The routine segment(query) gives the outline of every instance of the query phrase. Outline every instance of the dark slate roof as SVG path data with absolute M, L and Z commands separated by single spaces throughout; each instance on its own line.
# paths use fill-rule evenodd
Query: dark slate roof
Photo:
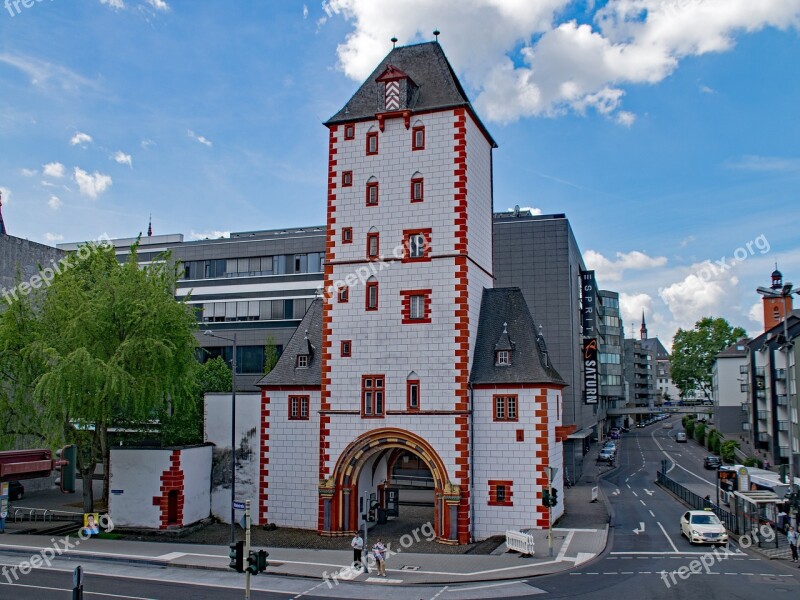
M 506 350 L 514 350 L 514 345 L 510 338 L 510 337 L 506 330 L 506 324 L 504 321 L 504 329 L 500 336 L 498 341 L 495 345 L 495 351 Z
M 564 381 L 550 363 L 546 363 L 537 340 L 537 329 L 520 288 L 496 288 L 484 289 L 481 306 L 475 349 L 470 377 L 470 382 L 474 384 L 489 384 L 522 383 L 541 384 L 548 383 L 565 385 Z M 495 345 L 502 334 L 506 322 L 509 336 L 514 343 L 514 350 L 511 356 L 511 366 L 495 366 Z
M 297 354 L 309 354 L 309 344 L 317 349 L 322 347 L 322 299 L 317 298 L 311 305 L 281 355 L 273 370 L 261 379 L 256 385 L 273 386 L 319 386 L 321 382 L 321 352 L 311 351 L 308 368 L 296 368 Z M 308 331 L 308 339 L 305 338 Z
M 752 338 L 744 338 L 736 342 L 720 352 L 715 356 L 720 357 L 737 357 L 746 355 L 748 350 L 747 347 Z
M 670 354 L 658 338 L 648 338 L 640 341 L 643 348 L 654 353 L 657 360 L 658 359 L 669 359 Z
M 390 65 L 407 74 L 418 88 L 409 107 L 414 111 L 425 111 L 461 107 L 468 107 L 494 148 L 496 144 L 479 119 L 457 77 L 438 42 L 426 42 L 418 44 L 396 47 L 382 61 L 365 81 L 343 108 L 327 121 L 325 125 L 331 125 L 375 118 L 378 109 L 382 87 L 375 81 Z

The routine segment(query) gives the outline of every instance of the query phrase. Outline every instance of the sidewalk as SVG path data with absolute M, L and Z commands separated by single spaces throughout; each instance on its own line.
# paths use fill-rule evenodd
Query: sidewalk
M 565 490 L 566 514 L 553 530 L 552 553 L 550 557 L 546 530 L 526 530 L 535 538 L 535 555 L 527 559 L 506 550 L 504 543 L 490 555 L 434 553 L 414 553 L 414 543 L 407 548 L 389 546 L 396 554 L 387 557 L 387 578 L 379 578 L 370 573 L 355 572 L 351 569 L 352 551 L 297 548 L 265 548 L 269 553 L 267 572 L 271 574 L 319 579 L 332 579 L 400 584 L 442 584 L 504 580 L 540 576 L 569 570 L 598 556 L 606 546 L 608 534 L 608 513 L 601 495 L 596 502 L 591 502 L 592 490 L 597 484 L 592 476 L 590 481 Z M 107 561 L 156 566 L 229 571 L 229 548 L 225 545 L 205 545 L 174 542 L 152 542 L 96 539 L 80 540 L 73 534 L 68 541 L 75 546 L 63 553 L 73 559 Z M 54 546 L 50 535 L 16 535 L 10 534 L 0 535 L 0 553 L 11 554 L 20 562 Z M 56 537 L 57 548 L 64 548 L 64 537 Z

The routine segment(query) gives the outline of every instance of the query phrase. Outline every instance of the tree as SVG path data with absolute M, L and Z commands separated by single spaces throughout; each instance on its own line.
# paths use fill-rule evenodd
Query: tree
M 742 327 L 732 327 L 724 318 L 705 317 L 697 322 L 692 330 L 679 329 L 674 336 L 670 367 L 671 379 L 679 389 L 682 399 L 695 390 L 702 392 L 707 400 L 712 400 L 712 366 L 717 354 L 747 334 Z
M 738 442 L 734 440 L 729 440 L 721 443 L 720 453 L 721 457 L 724 462 L 733 463 L 735 459 L 735 450 L 740 447 Z
M 49 289 L 33 296 L 25 313 L 27 335 L 19 351 L 27 363 L 19 367 L 22 373 L 39 369 L 32 392 L 33 408 L 41 406 L 47 423 L 58 423 L 58 433 L 43 431 L 44 436 L 52 434 L 51 446 L 64 442 L 78 445 L 78 467 L 85 482 L 91 481 L 98 462 L 104 465 L 103 499 L 107 501 L 109 478 L 109 431 L 111 427 L 135 428 L 150 427 L 164 412 L 180 412 L 195 395 L 195 338 L 196 318 L 191 306 L 173 296 L 179 271 L 167 254 L 142 267 L 137 264 L 137 247 L 133 246 L 127 263 L 119 264 L 112 246 L 85 245 L 73 256 L 69 267 L 56 274 Z M 92 485 L 84 485 L 84 511 L 91 512 L 94 502 Z
M 265 375 L 272 371 L 276 364 L 279 357 L 276 343 L 274 338 L 271 334 L 266 338 L 265 351 L 265 356 L 264 373 Z
M 694 429 L 694 437 L 697 442 L 703 446 L 705 438 L 706 430 L 706 425 L 703 423 L 698 423 Z
M 693 438 L 696 425 L 695 420 L 688 420 L 684 425 L 685 432 L 688 438 Z

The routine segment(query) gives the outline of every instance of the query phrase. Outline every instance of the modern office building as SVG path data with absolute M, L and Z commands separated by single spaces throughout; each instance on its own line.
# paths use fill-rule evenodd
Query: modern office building
M 625 408 L 626 403 L 623 373 L 623 350 L 624 330 L 620 312 L 619 299 L 619 293 L 607 290 L 598 290 L 598 318 L 597 322 L 599 335 L 598 359 L 599 363 L 600 404 L 607 409 L 614 409 Z M 614 423 L 600 429 L 604 431 L 613 426 L 626 426 L 631 424 L 627 417 L 614 419 Z
M 564 463 L 570 477 L 576 481 L 584 472 L 583 460 L 592 438 L 599 436 L 605 415 L 605 406 L 599 402 L 592 404 L 586 403 L 582 349 L 583 333 L 581 284 L 581 274 L 586 271 L 580 250 L 568 220 L 564 214 L 531 216 L 528 212 L 495 213 L 493 246 L 495 285 L 520 287 L 533 316 L 542 329 L 547 342 L 550 360 L 569 386 L 563 390 L 564 424 L 574 426 L 576 431 L 570 435 L 564 445 Z
M 280 354 L 322 286 L 322 261 L 325 250 L 325 226 L 233 233 L 227 238 L 185 241 L 181 234 L 144 236 L 139 239 L 137 258 L 142 265 L 157 260 L 168 250 L 173 260 L 180 261 L 183 274 L 176 291 L 177 298 L 189 298 L 188 303 L 196 307 L 199 327 L 197 337 L 203 350 L 198 357 L 202 360 L 222 355 L 230 364 L 233 337 L 237 342 L 237 389 L 256 391 L 255 382 L 264 375 L 265 345 L 271 340 Z M 116 247 L 119 260 L 126 261 L 137 238 L 122 238 L 108 241 Z M 74 252 L 79 244 L 60 244 L 59 249 Z M 203 335 L 203 331 L 209 331 L 218 337 Z
M 655 407 L 655 380 L 656 366 L 655 352 L 644 344 L 642 340 L 628 338 L 624 340 L 623 363 L 623 375 L 626 383 L 627 393 L 626 403 L 628 407 Z
M 748 376 L 750 359 L 748 344 L 751 338 L 742 338 L 718 354 L 712 368 L 713 422 L 716 429 L 723 434 L 732 436 L 749 435 L 751 414 L 750 407 L 750 389 Z

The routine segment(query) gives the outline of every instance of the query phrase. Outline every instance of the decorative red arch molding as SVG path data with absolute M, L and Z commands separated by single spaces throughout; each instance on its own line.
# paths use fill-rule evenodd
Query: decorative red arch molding
M 321 519 L 320 535 L 350 535 L 359 527 L 358 502 L 358 480 L 362 469 L 373 456 L 388 449 L 396 448 L 408 451 L 420 457 L 430 469 L 435 485 L 434 528 L 437 541 L 448 543 L 458 543 L 457 520 L 457 509 L 461 500 L 460 488 L 451 484 L 446 468 L 437 451 L 424 439 L 410 431 L 394 428 L 383 428 L 367 432 L 350 443 L 341 454 L 330 478 L 322 480 L 319 487 Z

